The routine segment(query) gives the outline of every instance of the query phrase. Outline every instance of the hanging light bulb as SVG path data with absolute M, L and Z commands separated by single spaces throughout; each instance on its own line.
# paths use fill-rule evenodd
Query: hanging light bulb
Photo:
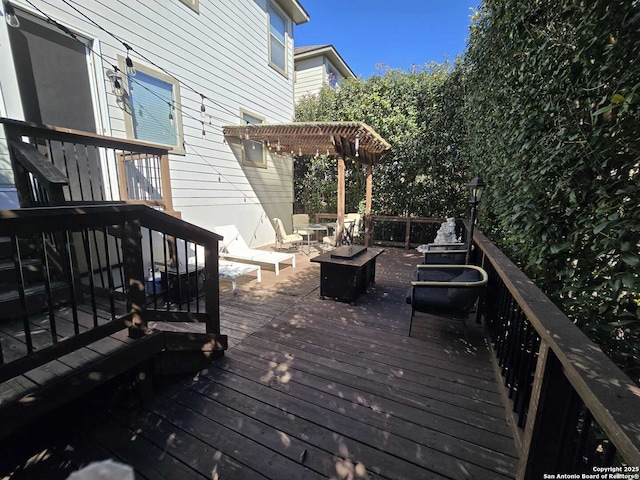
M 281 145 L 280 140 L 278 137 L 276 149 L 279 153 L 281 150 Z
M 252 149 L 255 150 L 256 148 L 255 142 L 252 142 Z
M 172 113 L 170 110 L 169 115 L 169 119 L 170 125 L 174 126 L 174 118 Z
M 221 177 L 219 173 L 218 175 L 218 181 L 220 184 L 221 181 Z
M 302 156 L 302 151 L 300 146 L 299 145 L 298 156 Z
M 120 97 L 122 96 L 124 92 L 122 88 L 121 82 L 120 81 L 118 76 L 114 77 L 113 88 L 113 92 L 116 96 Z
M 128 44 L 125 43 L 123 44 L 127 51 L 126 58 L 125 63 L 126 61 L 126 73 L 131 76 L 135 76 L 137 72 L 129 55 L 129 50 L 130 52 L 131 48 Z
M 20 28 L 20 22 L 16 14 L 13 6 L 7 2 L 3 2 L 5 19 L 8 25 L 14 28 Z
M 202 139 L 205 140 L 206 140 L 206 133 L 205 129 L 204 122 L 200 122 L 202 123 Z
M 245 136 L 244 134 L 245 140 L 249 140 L 250 138 L 249 131 L 249 127 L 246 127 L 245 132 Z
M 317 159 L 319 156 L 319 149 L 316 149 L 315 158 Z
M 360 140 L 360 136 L 358 133 L 355 138 L 355 148 L 356 152 L 354 156 L 359 157 Z
M 271 148 L 270 140 L 268 138 L 266 143 L 268 148 Z
M 206 118 L 207 114 L 206 113 L 206 109 L 204 103 L 205 96 L 201 94 L 201 116 L 202 118 Z

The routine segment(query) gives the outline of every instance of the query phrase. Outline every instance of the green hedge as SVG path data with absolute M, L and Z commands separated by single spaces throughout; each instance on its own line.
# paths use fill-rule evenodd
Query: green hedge
M 474 16 L 467 52 L 455 65 L 431 65 L 408 72 L 390 69 L 366 80 L 346 81 L 339 90 L 324 89 L 319 97 L 305 99 L 297 107 L 298 120 L 359 120 L 368 123 L 393 145 L 392 153 L 374 171 L 374 210 L 376 214 L 467 217 L 465 184 L 479 173 L 489 185 L 480 208 L 479 227 L 525 270 L 527 274 L 637 382 L 640 376 L 640 121 L 638 96 L 640 84 L 640 0 L 486 0 Z M 309 211 L 335 211 L 335 163 L 325 158 L 297 163 L 296 194 L 301 207 Z M 355 209 L 364 195 L 362 171 L 354 166 L 348 171 L 347 209 Z
M 640 197 L 640 123 L 637 92 L 640 82 L 640 11 L 637 1 L 604 0 L 583 2 L 566 0 L 541 1 L 487 0 L 476 16 L 465 61 L 467 146 L 476 168 L 490 185 L 482 210 L 481 224 L 542 288 L 624 368 L 637 380 L 640 373 L 638 335 L 640 331 L 639 291 Z

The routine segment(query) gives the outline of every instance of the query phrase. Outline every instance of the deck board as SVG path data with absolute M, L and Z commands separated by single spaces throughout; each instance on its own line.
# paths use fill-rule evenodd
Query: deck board
M 471 478 L 514 479 L 518 458 L 483 332 L 470 321 L 468 339 L 461 338 L 460 325 L 417 314 L 412 337 L 407 337 L 410 309 L 404 299 L 420 254 L 390 248 L 377 259 L 376 282 L 358 301 L 358 307 L 319 298 L 319 267 L 300 254 L 296 270 L 286 265 L 278 276 L 265 269 L 262 284 L 249 277 L 240 279 L 236 296 L 224 282 L 220 289 L 221 333 L 229 336 L 229 348 L 224 357 L 202 372 L 168 383 L 149 404 L 103 411 L 91 428 L 78 426 L 66 443 L 95 443 L 97 450 L 134 465 L 141 478 L 248 478 L 265 479 L 311 478 L 464 479 Z M 188 327 L 196 331 L 204 326 L 195 324 Z M 73 453 L 66 452 L 67 461 L 73 460 Z

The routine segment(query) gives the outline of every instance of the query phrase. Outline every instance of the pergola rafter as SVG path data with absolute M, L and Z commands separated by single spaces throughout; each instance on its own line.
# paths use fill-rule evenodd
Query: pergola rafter
M 336 233 L 337 238 L 341 238 L 344 224 L 345 204 L 345 158 L 367 165 L 365 224 L 365 245 L 369 244 L 371 228 L 370 221 L 372 193 L 372 165 L 378 163 L 392 147 L 374 129 L 362 122 L 295 122 L 278 124 L 249 124 L 223 127 L 223 133 L 226 138 L 231 139 L 262 141 L 272 152 L 304 156 L 329 155 L 338 157 L 338 196 L 337 203 L 338 225 Z

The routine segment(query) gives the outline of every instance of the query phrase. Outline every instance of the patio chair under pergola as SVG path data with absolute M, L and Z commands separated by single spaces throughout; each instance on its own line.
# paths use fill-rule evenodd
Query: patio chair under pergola
M 392 147 L 374 129 L 362 122 L 294 122 L 277 124 L 251 124 L 223 127 L 224 137 L 265 142 L 272 151 L 302 156 L 304 155 L 313 156 L 320 154 L 336 156 L 338 165 L 337 211 L 337 221 L 336 238 L 342 238 L 344 227 L 345 205 L 345 158 L 367 165 L 365 216 L 365 245 L 369 245 L 371 232 L 372 168 Z

